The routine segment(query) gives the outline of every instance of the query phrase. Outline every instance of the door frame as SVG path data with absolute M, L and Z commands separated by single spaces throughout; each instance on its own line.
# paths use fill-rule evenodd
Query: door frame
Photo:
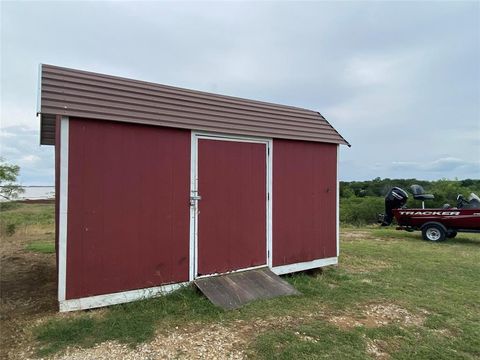
M 272 269 L 272 190 L 273 140 L 270 138 L 262 138 L 224 134 L 212 133 L 197 131 L 191 131 L 191 158 L 190 181 L 190 199 L 198 194 L 198 140 L 203 139 L 217 141 L 229 141 L 265 144 L 266 168 L 266 260 L 265 265 L 257 266 L 254 268 L 267 266 Z M 198 200 L 190 200 L 190 233 L 189 256 L 189 280 L 192 281 L 200 277 L 205 277 L 217 275 L 218 274 L 212 274 L 197 276 L 198 272 Z M 248 268 L 231 271 L 234 272 L 248 270 Z

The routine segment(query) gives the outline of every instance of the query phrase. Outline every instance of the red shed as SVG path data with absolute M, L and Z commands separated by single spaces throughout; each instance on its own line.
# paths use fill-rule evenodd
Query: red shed
M 42 64 L 40 71 L 40 87 L 38 112 L 41 116 L 41 144 L 55 145 L 58 290 L 60 311 L 92 308 L 136 300 L 170 291 L 199 277 L 267 266 L 278 275 L 336 264 L 339 252 L 338 233 L 338 186 L 337 165 L 339 144 L 348 144 L 319 112 L 304 109 L 196 91 Z

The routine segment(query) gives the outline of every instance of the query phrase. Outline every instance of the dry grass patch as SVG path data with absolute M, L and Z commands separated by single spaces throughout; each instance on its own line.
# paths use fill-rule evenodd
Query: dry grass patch
M 360 240 L 364 239 L 371 238 L 371 234 L 370 231 L 360 230 L 354 229 L 356 230 L 350 229 L 339 232 L 342 240 L 343 241 L 351 241 Z
M 377 339 L 374 340 L 367 340 L 366 345 L 366 352 L 371 356 L 376 359 L 385 360 L 390 359 L 390 354 L 385 350 L 388 349 L 388 345 L 385 341 Z
M 355 274 L 366 274 L 381 271 L 392 267 L 391 263 L 384 260 L 377 259 L 373 258 L 360 258 L 355 256 L 347 255 L 341 255 L 340 263 L 339 267 L 350 273 Z
M 386 304 L 371 304 L 367 305 L 360 310 L 359 313 L 348 313 L 343 315 L 330 317 L 328 321 L 342 329 L 350 329 L 355 327 L 362 326 L 369 328 L 384 326 L 392 324 L 407 326 L 419 326 L 423 325 L 425 318 L 428 313 L 423 309 L 420 314 L 414 314 L 396 304 L 390 303 Z

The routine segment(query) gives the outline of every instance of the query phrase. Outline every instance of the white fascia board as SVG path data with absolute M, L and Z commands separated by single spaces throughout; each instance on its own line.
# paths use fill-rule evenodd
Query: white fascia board
M 337 145 L 337 150 L 336 167 L 335 172 L 336 170 L 336 188 L 337 186 L 336 193 L 336 251 L 337 257 L 339 257 L 340 249 L 340 220 L 339 216 L 340 210 L 339 202 L 340 196 L 340 188 L 339 171 L 339 167 L 340 145 Z
M 37 87 L 38 85 L 37 92 L 36 112 L 37 117 L 41 112 L 41 100 L 42 80 L 42 64 L 40 63 L 38 67 L 38 80 Z
M 192 204 L 190 199 L 190 218 L 189 233 L 190 231 L 189 240 L 189 280 L 192 281 L 195 279 L 196 271 L 196 255 L 197 251 L 196 246 L 196 240 L 197 232 L 196 228 L 197 220 L 197 204 Z M 197 138 L 195 132 L 191 131 L 191 141 L 190 164 L 190 196 L 197 196 Z
M 69 118 L 65 116 L 61 118 L 60 127 L 60 162 L 59 201 L 59 232 L 58 239 L 59 243 L 58 254 L 58 299 L 60 302 L 66 299 L 66 277 L 67 255 L 67 234 L 68 212 L 68 183 L 69 161 Z

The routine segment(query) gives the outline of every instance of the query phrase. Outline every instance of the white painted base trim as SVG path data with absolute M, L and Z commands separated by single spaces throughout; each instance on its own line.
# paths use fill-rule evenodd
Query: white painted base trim
M 59 301 L 60 312 L 64 312 L 102 307 L 124 303 L 141 300 L 149 298 L 156 297 L 167 294 L 189 284 L 189 282 L 181 282 L 183 283 L 178 283 L 155 287 L 109 294 L 93 296 L 77 299 Z
M 135 301 L 156 297 L 167 294 L 190 284 L 191 282 L 178 283 L 155 287 L 128 291 L 82 298 L 78 299 L 64 300 L 59 301 L 61 312 L 91 309 Z M 280 275 L 302 271 L 331 265 L 335 265 L 339 262 L 336 256 L 331 258 L 319 259 L 311 261 L 274 267 L 271 269 L 275 274 Z M 264 267 L 267 265 L 238 270 L 243 271 Z
M 297 272 L 326 266 L 338 264 L 338 257 L 330 257 L 332 258 L 319 259 L 311 261 L 292 264 L 285 265 L 281 266 L 273 267 L 272 270 L 275 274 L 280 275 Z

